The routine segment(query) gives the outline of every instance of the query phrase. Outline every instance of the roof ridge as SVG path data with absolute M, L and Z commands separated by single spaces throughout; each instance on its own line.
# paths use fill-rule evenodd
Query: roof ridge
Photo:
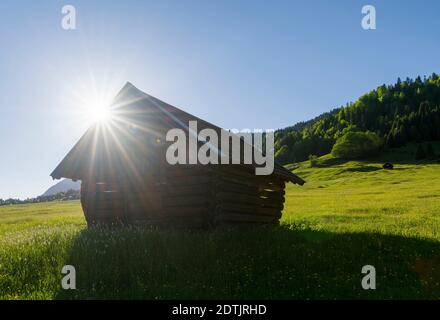
M 143 91 L 132 84 L 132 83 L 128 81 L 124 87 L 128 86 L 134 89 L 138 92 L 150 99 L 157 100 L 152 102 L 157 102 L 160 104 L 171 107 L 196 118 L 211 126 L 215 127 L 221 130 L 226 130 L 214 124 L 202 119 L 187 112 L 166 102 L 155 97 Z M 295 174 L 287 169 L 283 166 L 274 161 L 274 173 L 275 171 L 289 177 L 296 183 L 302 185 L 306 182 Z M 187 129 L 187 125 L 183 124 L 178 118 L 163 109 L 163 107 L 154 103 L 155 107 L 156 107 L 169 116 L 182 128 Z M 262 152 L 262 151 L 255 147 L 254 143 L 249 144 L 252 148 Z M 230 132 L 234 135 L 236 133 Z M 248 142 L 243 140 L 246 144 Z
M 145 101 L 149 106 L 150 108 L 154 108 L 168 117 L 173 120 L 175 124 L 184 130 L 189 130 L 188 124 L 183 123 L 189 118 L 201 122 L 202 126 L 216 130 L 227 131 L 227 130 L 202 119 L 155 97 L 141 90 L 128 81 L 116 95 L 111 104 L 115 108 L 126 106 L 132 103 Z M 89 138 L 94 126 L 91 126 L 64 158 L 51 175 L 54 178 L 58 178 L 62 176 L 60 171 L 67 158 L 72 158 L 77 149 Z M 274 173 L 283 176 L 293 182 L 301 185 L 306 182 L 276 162 L 274 161 Z M 240 137 L 244 143 L 250 145 L 252 149 L 262 153 L 253 143 L 249 143 Z M 235 133 L 231 131 L 228 133 L 235 135 Z M 218 147 L 216 151 L 221 152 Z

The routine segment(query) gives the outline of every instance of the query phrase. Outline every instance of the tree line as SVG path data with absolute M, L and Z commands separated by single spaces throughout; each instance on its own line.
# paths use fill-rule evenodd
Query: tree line
M 307 122 L 302 122 L 295 125 L 275 132 L 275 140 L 276 160 L 282 164 L 304 161 L 311 155 L 319 156 L 330 153 L 337 140 L 351 132 L 371 132 L 379 137 L 384 147 L 400 147 L 412 142 L 418 142 L 440 140 L 440 76 L 434 73 L 428 77 L 412 79 L 408 78 L 403 81 L 399 78 L 394 85 L 382 85 L 360 97 L 357 101 L 349 103 L 344 106 L 323 114 Z
M 25 200 L 11 198 L 3 200 L 4 199 L 0 199 L 0 206 L 9 205 L 21 204 L 36 203 L 54 201 L 59 200 L 57 201 L 76 200 L 80 199 L 80 192 L 77 190 L 69 190 L 65 192 L 61 192 L 53 195 L 45 196 L 40 196 L 33 198 L 23 199 Z

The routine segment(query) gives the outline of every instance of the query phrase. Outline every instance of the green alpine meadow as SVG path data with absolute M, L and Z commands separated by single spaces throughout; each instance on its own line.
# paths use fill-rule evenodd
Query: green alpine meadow
M 183 0 L 29 1 L 1 0 L 0 7 L 0 308 L 17 319 L 19 312 L 48 307 L 43 316 L 94 317 L 85 307 L 88 303 L 100 319 L 106 311 L 123 320 L 138 307 L 142 318 L 185 319 L 235 318 L 272 319 L 295 318 L 303 307 L 307 317 L 321 311 L 327 319 L 334 307 L 339 317 L 378 314 L 374 304 L 387 304 L 394 317 L 410 308 L 421 312 L 440 301 L 440 1 L 282 0 Z M 411 299 L 424 305 L 412 307 Z
M 0 290 L 2 299 L 424 299 L 440 299 L 440 163 L 436 161 L 414 161 L 413 156 L 418 146 L 411 145 L 367 160 L 340 160 L 329 155 L 289 166 L 308 182 L 302 188 L 289 184 L 286 191 L 286 204 L 279 227 L 239 228 L 208 230 L 191 230 L 131 227 L 123 228 L 87 228 L 79 201 L 59 201 L 31 204 L 0 206 Z M 71 264 L 77 269 L 76 290 L 62 290 L 62 267 Z M 361 272 L 363 265 L 373 265 L 376 270 L 376 290 L 363 290 L 361 283 L 365 275 Z M 386 170 L 382 168 L 383 161 L 393 161 L 394 170 Z

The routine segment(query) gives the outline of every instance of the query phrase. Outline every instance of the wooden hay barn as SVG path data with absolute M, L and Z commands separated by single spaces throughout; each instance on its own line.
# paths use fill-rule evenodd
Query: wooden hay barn
M 88 225 L 105 224 L 137 224 L 200 227 L 228 225 L 278 224 L 284 205 L 285 186 L 287 182 L 303 185 L 304 181 L 280 165 L 275 164 L 274 172 L 267 176 L 255 176 L 255 165 L 228 164 L 220 165 L 208 164 L 172 165 L 168 164 L 165 157 L 166 149 L 172 142 L 166 142 L 165 136 L 169 129 L 178 128 L 188 131 L 189 120 L 197 120 L 198 129 L 211 128 L 220 133 L 222 129 L 140 91 L 128 82 L 115 98 L 112 104 L 113 119 L 107 123 L 97 123 L 91 126 L 51 174 L 54 179 L 69 178 L 75 181 L 81 179 L 81 203 Z

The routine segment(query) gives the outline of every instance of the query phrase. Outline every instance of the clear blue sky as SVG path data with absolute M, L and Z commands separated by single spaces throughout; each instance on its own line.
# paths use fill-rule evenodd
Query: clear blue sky
M 0 198 L 37 196 L 53 183 L 49 175 L 89 125 L 79 102 L 94 95 L 113 96 L 128 80 L 144 91 L 225 128 L 281 128 L 312 117 L 352 100 L 383 83 L 393 83 L 396 79 L 440 72 L 440 1 L 341 1 L 250 1 L 246 0 L 162 1 L 5 1 L 0 1 Z M 361 7 L 366 4 L 374 4 L 377 10 L 377 30 L 367 32 L 361 28 Z M 61 28 L 61 7 L 70 3 L 77 8 L 77 31 L 66 31 Z

